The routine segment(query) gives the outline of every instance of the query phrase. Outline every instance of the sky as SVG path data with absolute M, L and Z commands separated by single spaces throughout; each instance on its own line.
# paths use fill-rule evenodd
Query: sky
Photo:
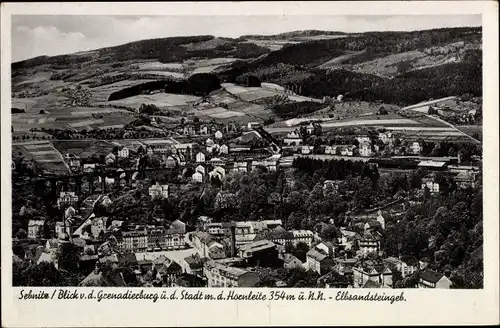
M 80 16 L 72 15 L 12 15 L 12 62 L 43 55 L 51 56 L 91 50 L 146 39 L 176 36 L 201 35 L 210 35 L 226 37 L 237 37 L 250 34 L 262 34 L 267 35 L 299 30 L 315 29 L 320 30 L 350 32 L 383 31 L 408 31 L 447 27 L 481 26 L 481 15 L 439 15 L 345 16 L 297 16 L 293 15 L 273 16 L 118 16 L 92 15 Z

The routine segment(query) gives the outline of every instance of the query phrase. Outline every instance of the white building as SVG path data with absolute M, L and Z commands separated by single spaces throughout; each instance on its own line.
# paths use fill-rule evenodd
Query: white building
M 214 166 L 223 166 L 225 165 L 225 161 L 223 159 L 219 158 L 213 158 L 210 160 L 210 164 Z
M 129 149 L 127 147 L 123 147 L 119 150 L 118 151 L 118 157 L 121 158 L 128 158 L 129 156 Z
M 311 122 L 307 127 L 306 130 L 308 134 L 312 134 L 314 131 L 314 126 Z
M 411 152 L 416 155 L 420 154 L 421 150 L 421 144 L 420 146 L 419 142 L 413 142 L 411 146 Z
M 203 174 L 199 172 L 195 172 L 192 176 L 192 180 L 199 183 L 203 182 Z
M 248 166 L 247 162 L 234 162 L 233 165 L 232 172 L 247 172 L 248 170 Z
M 389 144 L 393 142 L 393 138 L 394 138 L 393 134 L 389 131 L 387 132 L 383 132 L 379 133 L 379 139 L 385 144 Z
M 78 197 L 75 193 L 75 192 L 66 191 L 61 191 L 58 199 L 57 202 L 58 207 L 60 207 L 66 205 L 76 205 L 78 202 Z
M 301 147 L 301 154 L 311 154 L 314 147 L 312 146 L 307 146 L 305 145 Z
M 85 173 L 89 173 L 94 172 L 97 167 L 97 164 L 93 164 L 95 163 L 91 164 L 83 164 L 83 172 Z
M 372 148 L 370 143 L 366 142 L 360 144 L 359 152 L 360 156 L 367 157 L 373 156 L 372 155 Z
M 168 198 L 168 195 L 169 189 L 168 185 L 161 185 L 157 182 L 156 184 L 150 187 L 149 188 L 149 195 L 153 198 Z
M 208 134 L 208 130 L 207 126 L 202 126 L 201 128 L 200 126 L 200 131 L 199 133 L 203 135 L 204 135 Z
M 368 136 L 357 136 L 356 139 L 359 143 L 360 144 L 367 143 L 371 143 L 370 137 Z
M 111 177 L 105 177 L 105 184 L 108 186 L 114 185 L 115 183 L 115 179 Z
M 32 239 L 36 239 L 40 237 L 41 236 L 43 231 L 43 227 L 45 223 L 45 220 L 30 220 L 28 224 L 28 233 L 27 231 L 28 238 Z
M 224 143 L 221 147 L 220 145 L 219 152 L 221 154 L 228 154 L 229 152 L 229 150 L 228 145 L 227 147 Z
M 116 156 L 114 154 L 110 153 L 105 157 L 105 161 L 106 165 L 110 165 L 114 163 L 116 160 Z
M 195 172 L 198 172 L 204 175 L 206 174 L 206 170 L 204 166 L 200 165 L 199 165 L 195 168 Z
M 304 243 L 308 245 L 308 247 L 311 247 L 314 239 L 314 234 L 312 231 L 308 230 L 292 230 L 290 231 L 293 237 L 293 241 L 294 245 L 295 246 L 300 243 Z
M 257 122 L 249 122 L 247 125 L 247 129 L 251 130 L 257 128 L 261 126 L 261 123 Z
M 60 222 L 56 222 L 55 227 L 55 235 L 57 236 L 62 235 L 60 234 L 64 232 L 70 235 L 72 234 L 72 229 L 71 225 L 66 222 L 66 229 L 64 229 L 64 222 L 58 221 Z
M 217 132 L 216 130 L 214 137 L 219 140 L 223 138 L 223 136 L 222 132 L 218 130 Z
M 421 189 L 423 190 L 426 188 L 428 188 L 431 193 L 436 194 L 434 193 L 439 193 L 440 188 L 439 183 L 435 182 L 434 181 L 432 178 L 423 178 L 422 181 Z
M 213 140 L 211 138 L 207 138 L 209 139 L 206 139 L 205 145 L 208 147 L 210 147 L 214 145 L 215 144 Z
M 196 156 L 196 163 L 205 163 L 206 158 L 204 153 L 200 152 L 198 152 Z
M 294 145 L 298 145 L 302 144 L 302 139 L 297 131 L 291 131 L 293 132 L 288 133 L 285 139 L 284 140 L 284 144 L 288 146 Z

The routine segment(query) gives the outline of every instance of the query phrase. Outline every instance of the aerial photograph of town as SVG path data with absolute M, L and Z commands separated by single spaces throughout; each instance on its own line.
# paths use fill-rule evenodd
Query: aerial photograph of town
M 365 18 L 330 16 L 291 20 L 227 17 L 56 16 L 12 16 L 11 108 L 12 178 L 12 286 L 353 288 L 400 288 L 483 289 L 483 197 L 482 164 L 483 56 L 481 15 Z M 147 32 L 164 23 L 166 27 L 156 34 Z

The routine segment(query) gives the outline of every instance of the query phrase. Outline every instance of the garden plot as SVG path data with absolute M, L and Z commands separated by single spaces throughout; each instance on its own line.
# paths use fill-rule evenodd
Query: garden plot
M 228 111 L 227 109 L 220 107 L 214 107 L 216 108 L 205 109 L 199 110 L 199 113 L 204 115 L 208 115 L 219 114 Z
M 245 88 L 234 84 L 232 83 L 222 83 L 221 85 L 223 89 L 230 93 L 230 94 L 237 95 L 241 93 L 248 92 L 248 89 Z
M 378 126 L 399 125 L 413 125 L 418 124 L 416 121 L 409 119 L 402 118 L 404 119 L 391 119 L 369 120 L 354 120 L 342 122 L 334 122 L 322 123 L 322 127 L 329 128 L 343 127 L 350 126 L 374 125 Z M 409 127 L 401 127 L 401 129 L 411 128 Z M 420 127 L 411 127 L 415 129 L 420 129 Z
M 238 101 L 234 96 L 229 93 L 225 91 L 220 91 L 211 95 L 210 98 L 211 98 L 213 102 L 219 103 L 223 103 L 228 104 L 234 103 Z
M 240 112 L 229 111 L 225 111 L 225 112 L 211 114 L 207 116 L 209 116 L 213 118 L 218 118 L 223 119 L 237 117 L 245 116 L 245 114 Z
M 55 149 L 56 148 L 60 153 L 64 154 L 69 153 L 78 154 L 88 147 L 95 143 L 95 141 L 87 140 L 64 140 L 66 141 L 58 140 L 53 140 L 52 143 Z
M 69 126 L 73 128 L 84 127 L 88 126 L 93 125 L 101 124 L 105 122 L 103 119 L 94 119 L 92 120 L 85 120 L 68 124 Z
M 249 102 L 257 100 L 264 98 L 267 98 L 272 97 L 278 95 L 282 95 L 283 93 L 271 90 L 264 88 L 249 88 L 248 87 L 249 91 L 240 93 L 238 93 L 238 97 L 244 101 L 248 101 Z
M 12 98 L 11 103 L 13 108 L 17 108 L 25 110 L 27 113 L 37 102 L 37 100 L 36 99 L 26 98 Z

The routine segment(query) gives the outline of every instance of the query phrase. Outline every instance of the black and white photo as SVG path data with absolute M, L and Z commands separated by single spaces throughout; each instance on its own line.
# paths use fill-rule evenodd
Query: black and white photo
M 3 228 L 10 231 L 9 246 L 2 245 L 2 255 L 12 258 L 8 284 L 17 289 L 16 300 L 44 298 L 81 299 L 88 291 L 101 306 L 113 299 L 141 299 L 159 303 L 168 298 L 187 301 L 212 300 L 206 296 L 213 289 L 214 300 L 294 301 L 379 301 L 411 303 L 411 293 L 427 291 L 428 302 L 444 291 L 482 292 L 492 286 L 487 266 L 492 253 L 484 245 L 499 233 L 487 228 L 494 219 L 484 201 L 492 195 L 488 189 L 498 177 L 486 159 L 499 148 L 484 149 L 492 137 L 488 111 L 497 111 L 488 104 L 486 52 L 487 33 L 485 17 L 479 12 L 403 12 L 399 10 L 342 14 L 331 11 L 313 14 L 203 14 L 91 12 L 10 14 L 9 63 L 1 62 L 10 72 L 8 105 L 2 93 L 2 120 L 9 115 L 10 131 L 3 131 L 2 171 L 8 165 L 10 177 L 2 177 L 2 189 L 9 183 L 10 217 L 3 217 Z

